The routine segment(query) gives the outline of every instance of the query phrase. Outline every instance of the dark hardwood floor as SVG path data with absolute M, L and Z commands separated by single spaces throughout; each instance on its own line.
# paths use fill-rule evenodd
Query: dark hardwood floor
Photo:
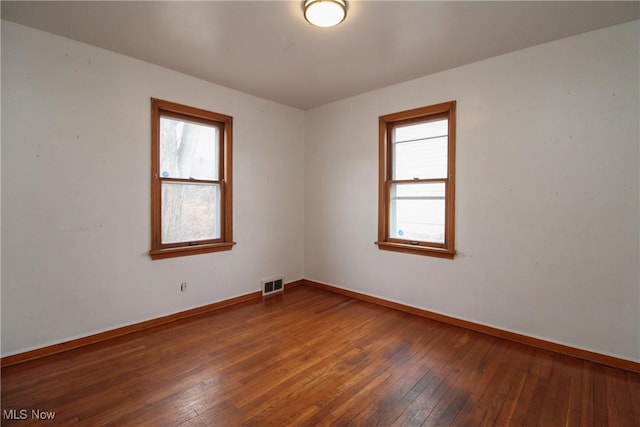
M 2 425 L 160 426 L 488 426 L 640 426 L 640 375 L 521 345 L 306 286 L 298 286 L 281 295 L 233 306 L 216 312 L 38 360 L 2 369 Z M 36 415 L 46 416 L 55 413 L 54 421 L 37 421 Z

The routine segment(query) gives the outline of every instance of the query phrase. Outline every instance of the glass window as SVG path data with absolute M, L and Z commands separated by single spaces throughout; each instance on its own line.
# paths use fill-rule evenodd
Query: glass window
M 393 137 L 393 179 L 398 180 L 420 178 L 447 178 L 448 119 L 433 122 L 410 125 L 394 128 Z
M 380 249 L 451 258 L 455 255 L 454 236 L 455 101 L 392 114 L 380 117 L 380 128 L 379 216 L 378 245 Z
M 149 255 L 154 259 L 197 254 L 231 249 L 234 244 L 232 240 L 231 183 L 231 132 L 232 118 L 221 114 L 160 100 L 152 99 L 152 247 Z

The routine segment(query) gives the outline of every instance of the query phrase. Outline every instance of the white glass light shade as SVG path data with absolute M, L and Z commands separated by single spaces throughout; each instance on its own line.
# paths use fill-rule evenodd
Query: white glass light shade
M 313 25 L 321 27 L 329 27 L 334 26 L 342 22 L 346 16 L 346 0 L 306 0 L 304 4 L 304 15 L 306 20 Z

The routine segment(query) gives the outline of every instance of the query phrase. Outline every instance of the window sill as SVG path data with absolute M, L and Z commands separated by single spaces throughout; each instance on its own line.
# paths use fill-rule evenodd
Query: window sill
M 149 255 L 153 260 L 184 256 L 194 255 L 215 252 L 227 251 L 231 250 L 236 243 L 234 242 L 226 242 L 222 243 L 215 243 L 192 246 L 178 247 L 162 249 L 152 250 L 149 251 Z
M 456 251 L 452 249 L 422 246 L 400 243 L 379 241 L 375 243 L 380 250 L 385 250 L 419 255 L 436 257 L 448 259 L 453 259 L 456 253 Z

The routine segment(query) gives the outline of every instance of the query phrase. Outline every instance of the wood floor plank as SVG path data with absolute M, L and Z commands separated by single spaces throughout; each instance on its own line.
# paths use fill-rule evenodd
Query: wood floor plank
M 307 286 L 297 286 L 280 295 L 241 304 L 82 348 L 2 369 L 2 426 L 40 425 L 31 411 L 55 412 L 55 425 L 92 426 L 376 426 L 538 426 L 596 426 L 635 427 L 640 425 L 640 375 L 544 351 Z M 25 420 L 15 419 L 22 409 L 30 415 Z

